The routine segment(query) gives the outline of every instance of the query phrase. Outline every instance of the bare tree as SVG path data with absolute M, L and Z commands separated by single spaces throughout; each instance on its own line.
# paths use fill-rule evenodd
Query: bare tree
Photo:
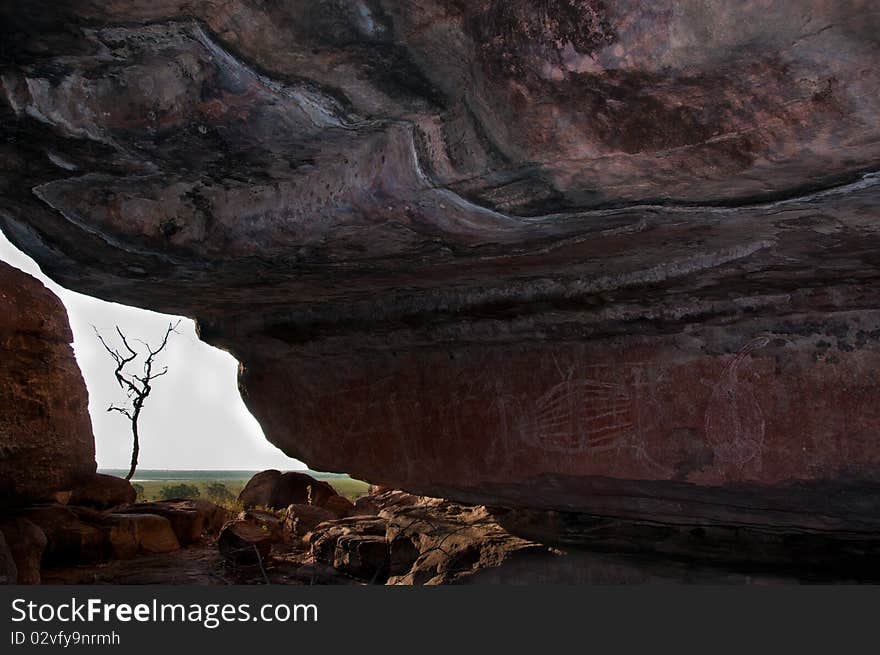
M 157 372 L 153 371 L 154 359 L 166 347 L 170 334 L 176 331 L 180 321 L 174 324 L 169 324 L 161 344 L 155 350 L 147 343 L 138 339 L 134 340 L 146 347 L 146 355 L 142 365 L 143 375 L 138 375 L 125 370 L 126 366 L 136 360 L 140 354 L 131 347 L 126 337 L 117 325 L 116 331 L 120 338 L 124 349 L 111 348 L 104 339 L 96 327 L 92 326 L 98 339 L 116 363 L 115 376 L 120 387 L 124 389 L 132 407 L 125 407 L 111 404 L 107 411 L 116 411 L 126 416 L 131 423 L 133 440 L 131 466 L 125 480 L 131 480 L 138 464 L 139 446 L 138 421 L 145 401 L 152 391 L 152 381 L 168 372 L 167 365 Z

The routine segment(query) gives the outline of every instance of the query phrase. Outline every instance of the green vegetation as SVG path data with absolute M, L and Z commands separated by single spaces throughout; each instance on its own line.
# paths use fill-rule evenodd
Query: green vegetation
M 206 494 L 209 499 L 215 503 L 220 504 L 233 500 L 235 496 L 231 493 L 225 484 L 221 482 L 210 482 L 206 488 Z
M 159 495 L 161 499 L 165 500 L 179 498 L 196 498 L 200 496 L 199 486 L 183 483 L 163 486 L 160 490 Z
M 232 505 L 247 481 L 259 471 L 236 470 L 195 470 L 191 471 L 175 470 L 160 470 L 138 469 L 136 479 L 132 481 L 138 493 L 138 500 L 143 501 L 159 500 L 163 498 L 163 488 L 174 488 L 181 485 L 191 488 L 186 495 L 177 493 L 174 497 L 197 497 L 206 498 L 223 506 Z M 353 499 L 366 494 L 369 484 L 342 474 L 304 471 L 316 479 L 325 481 L 332 485 L 340 495 Z M 100 472 L 123 477 L 128 471 L 119 469 L 100 469 Z M 223 488 L 229 496 L 222 495 Z M 191 489 L 195 489 L 196 493 L 191 494 Z

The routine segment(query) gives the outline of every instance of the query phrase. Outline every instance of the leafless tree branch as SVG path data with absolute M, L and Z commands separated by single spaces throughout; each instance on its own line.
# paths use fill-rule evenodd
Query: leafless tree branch
M 124 351 L 110 346 L 102 336 L 96 327 L 92 326 L 97 338 L 116 364 L 114 375 L 120 388 L 124 389 L 131 402 L 131 408 L 111 405 L 107 411 L 116 411 L 126 416 L 131 421 L 133 440 L 131 467 L 126 479 L 131 479 L 136 469 L 139 451 L 138 421 L 144 404 L 152 389 L 152 381 L 168 372 L 167 366 L 157 373 L 153 372 L 154 358 L 166 348 L 171 332 L 177 333 L 178 322 L 173 324 L 169 323 L 168 327 L 159 346 L 155 349 L 146 342 L 139 339 L 132 340 L 143 345 L 147 353 L 142 364 L 143 376 L 126 372 L 126 366 L 137 358 L 140 353 L 133 348 L 120 328 L 116 325 L 116 331 L 124 347 Z

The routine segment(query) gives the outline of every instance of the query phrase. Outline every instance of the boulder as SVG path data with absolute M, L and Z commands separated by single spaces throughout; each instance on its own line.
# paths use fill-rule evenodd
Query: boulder
M 137 494 L 131 483 L 127 480 L 116 476 L 96 473 L 90 476 L 72 489 L 67 505 L 90 507 L 98 509 L 107 509 L 135 502 Z
M 184 508 L 191 508 L 204 517 L 204 529 L 207 534 L 213 535 L 217 535 L 229 518 L 229 510 L 212 502 L 198 499 L 175 501 L 174 506 Z
M 326 509 L 312 505 L 292 504 L 287 509 L 285 520 L 286 529 L 295 536 L 302 537 L 313 531 L 315 527 L 324 522 L 333 520 L 337 518 L 335 514 Z
M 285 522 L 283 518 L 273 512 L 251 509 L 239 513 L 237 519 L 253 523 L 260 527 L 264 531 L 269 533 L 273 543 L 278 543 L 283 541 L 285 537 Z
M 15 560 L 2 532 L 0 532 L 0 584 L 17 584 L 18 577 L 17 566 Z
M 142 553 L 147 554 L 154 554 L 172 552 L 180 548 L 180 543 L 169 520 L 165 517 L 153 514 L 108 514 L 100 520 L 107 534 L 108 557 L 116 559 L 126 559 Z
M 217 543 L 219 551 L 225 559 L 235 565 L 257 565 L 266 562 L 271 552 L 272 545 L 278 541 L 277 537 L 269 530 L 262 527 L 253 521 L 241 519 L 234 519 L 226 524 L 220 532 Z
M 397 491 L 383 495 L 380 515 L 387 523 L 386 540 L 389 545 L 389 584 L 420 585 L 475 583 L 477 575 L 513 583 L 534 580 L 528 566 L 520 566 L 520 562 L 533 561 L 538 569 L 542 569 L 558 556 L 545 545 L 513 535 L 500 526 L 493 515 L 485 507 L 463 505 L 442 499 L 419 497 Z M 495 571 L 491 576 L 486 571 Z
M 335 489 L 326 482 L 316 480 L 307 474 L 300 472 L 288 472 L 284 473 L 274 470 L 269 470 L 256 474 L 239 494 L 239 501 L 246 507 L 254 507 L 259 506 L 277 509 L 282 509 L 292 504 L 309 504 L 320 506 L 328 499 L 337 495 Z
M 353 514 L 355 510 L 355 505 L 345 497 L 338 495 L 328 497 L 321 506 L 334 514 L 336 518 L 344 518 Z
M 343 537 L 378 537 L 384 541 L 387 527 L 387 521 L 379 517 L 349 517 L 349 518 L 327 521 L 317 526 L 309 537 L 310 548 L 312 556 L 319 562 L 333 565 L 336 560 L 337 543 Z
M 228 511 L 209 501 L 197 499 L 180 499 L 139 503 L 116 509 L 117 513 L 128 514 L 153 514 L 162 516 L 169 520 L 173 530 L 180 543 L 185 545 L 199 541 L 205 533 L 217 534 L 228 517 Z
M 378 515 L 380 506 L 376 499 L 371 495 L 367 495 L 356 499 L 354 502 L 354 508 L 351 512 L 351 515 L 357 516 Z
M 346 534 L 339 537 L 336 541 L 333 557 L 333 567 L 350 576 L 378 584 L 384 584 L 388 577 L 389 571 L 389 545 L 383 536 Z
M 82 512 L 68 506 L 48 505 L 21 510 L 20 515 L 37 525 L 44 533 L 47 541 L 42 560 L 44 565 L 53 566 L 73 565 L 84 563 L 104 561 L 107 557 L 107 538 L 97 512 Z
M 275 508 L 284 508 L 291 504 L 310 504 L 322 507 L 326 501 L 337 496 L 335 489 L 327 482 L 317 480 L 307 474 L 299 472 L 288 472 L 281 475 L 275 484 L 269 506 Z
M 245 507 L 254 507 L 258 506 L 271 507 L 272 497 L 275 486 L 282 474 L 279 470 L 271 469 L 256 473 L 247 483 L 238 496 L 238 501 Z
M 15 562 L 18 574 L 17 584 L 27 585 L 40 584 L 41 578 L 40 572 L 42 556 L 47 544 L 47 538 L 42 529 L 27 519 L 14 516 L 0 520 L 0 532 L 3 536 Z
M 86 388 L 71 347 L 72 337 L 65 310 L 59 299 L 36 279 L 0 261 L 0 420 L 0 506 L 13 506 L 48 498 L 57 491 L 69 489 L 95 472 L 94 448 Z

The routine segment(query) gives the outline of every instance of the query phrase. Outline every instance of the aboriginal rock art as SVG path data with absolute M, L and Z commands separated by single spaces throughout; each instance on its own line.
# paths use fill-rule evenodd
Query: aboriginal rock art
M 594 377 L 574 378 L 570 372 L 562 382 L 555 385 L 533 402 L 519 403 L 515 417 L 510 427 L 518 438 L 525 442 L 548 451 L 563 453 L 599 453 L 619 447 L 628 436 L 639 428 L 638 394 L 634 387 L 613 379 L 608 379 L 606 367 L 597 367 Z
M 760 455 L 763 444 L 765 428 L 764 416 L 758 401 L 747 384 L 740 382 L 738 378 L 738 370 L 746 358 L 753 352 L 767 345 L 770 340 L 766 337 L 761 337 L 748 343 L 739 351 L 725 368 L 711 395 L 705 414 L 705 432 L 708 443 L 713 448 L 716 462 L 723 466 L 742 466 L 750 462 L 760 463 Z

